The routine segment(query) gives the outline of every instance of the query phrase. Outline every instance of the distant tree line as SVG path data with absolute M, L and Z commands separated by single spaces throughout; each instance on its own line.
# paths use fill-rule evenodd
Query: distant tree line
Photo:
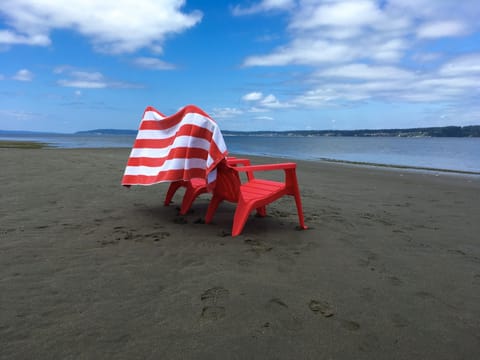
M 373 137 L 385 136 L 394 137 L 480 137 L 480 125 L 474 126 L 457 126 L 435 127 L 421 128 L 399 129 L 371 129 L 349 130 L 302 130 L 280 131 L 236 131 L 222 130 L 222 133 L 227 136 L 229 135 L 256 136 L 342 136 Z M 111 135 L 133 135 L 138 132 L 134 130 L 103 129 L 95 129 L 97 130 L 80 131 L 75 134 Z
M 396 129 L 382 129 L 374 130 L 370 129 L 350 130 L 304 130 L 282 131 L 256 131 L 252 132 L 234 131 L 221 131 L 225 135 L 240 135 L 263 136 L 345 136 L 368 137 L 388 136 L 393 137 L 480 137 L 480 125 L 474 126 L 466 126 L 462 127 L 458 126 L 434 127 L 424 128 Z

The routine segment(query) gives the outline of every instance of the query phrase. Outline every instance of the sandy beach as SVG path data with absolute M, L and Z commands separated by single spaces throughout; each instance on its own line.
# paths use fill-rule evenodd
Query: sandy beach
M 2 188 L 0 214 L 0 359 L 478 359 L 480 344 L 480 177 L 328 163 L 298 161 L 298 175 L 308 230 L 296 231 L 297 219 L 293 198 L 284 198 L 267 208 L 267 218 L 250 217 L 241 236 L 229 237 L 234 205 L 222 204 L 210 226 L 202 223 L 210 196 L 202 194 L 186 217 L 177 215 L 182 193 L 176 194 L 174 206 L 162 206 L 167 184 L 126 189 L 119 184 L 130 149 L 0 149 Z M 279 159 L 251 158 L 253 163 L 283 162 Z

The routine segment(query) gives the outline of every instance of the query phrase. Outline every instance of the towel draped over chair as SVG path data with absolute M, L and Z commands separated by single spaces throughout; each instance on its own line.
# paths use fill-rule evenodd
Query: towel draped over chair
M 206 180 L 210 187 L 216 179 L 216 166 L 228 153 L 222 134 L 216 122 L 212 119 L 201 109 L 193 105 L 188 105 L 173 115 L 167 117 L 151 106 L 147 107 L 144 112 L 133 148 L 127 163 L 122 181 L 122 185 L 128 186 L 133 185 L 150 185 L 162 182 L 188 181 L 195 178 L 201 178 Z

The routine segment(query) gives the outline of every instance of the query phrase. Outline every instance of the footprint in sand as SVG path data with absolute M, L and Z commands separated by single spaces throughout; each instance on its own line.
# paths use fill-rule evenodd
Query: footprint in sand
M 315 300 L 311 300 L 309 304 L 309 307 L 312 312 L 321 314 L 325 317 L 332 317 L 335 313 L 333 308 L 332 305 L 325 301 Z
M 165 231 L 162 231 L 158 232 L 154 232 L 149 234 L 145 234 L 144 237 L 146 238 L 150 238 L 155 242 L 157 242 L 166 238 L 170 236 L 171 235 L 170 232 Z
M 143 237 L 141 234 L 137 234 L 137 229 L 132 229 L 128 230 L 122 229 L 118 229 L 120 230 L 115 230 L 114 233 L 117 234 L 116 240 L 122 240 L 120 239 L 132 241 L 133 240 L 136 242 L 141 241 Z
M 225 311 L 226 313 L 225 307 L 219 306 L 207 306 L 202 309 L 202 311 L 201 315 L 202 319 L 211 320 L 215 321 L 225 317 Z
M 312 312 L 320 314 L 327 318 L 334 317 L 335 313 L 334 307 L 329 303 L 325 301 L 317 300 L 313 299 L 315 300 L 311 300 L 308 306 Z M 350 331 L 358 331 L 360 328 L 360 323 L 350 320 L 341 319 L 337 319 L 341 326 L 346 329 Z
M 457 249 L 448 249 L 447 251 L 452 254 L 464 256 L 467 255 L 464 251 Z
M 97 241 L 103 246 L 119 244 L 120 241 L 124 240 L 137 242 L 141 242 L 146 239 L 151 239 L 156 242 L 162 240 L 171 235 L 169 232 L 163 231 L 146 234 L 138 234 L 136 229 L 129 229 L 129 230 L 122 226 L 114 227 L 114 232 L 113 230 L 114 237 L 113 239 L 105 238 L 103 240 Z
M 221 319 L 225 316 L 226 312 L 225 303 L 229 296 L 229 291 L 222 287 L 215 287 L 208 289 L 201 295 L 201 299 L 205 306 L 202 308 L 201 318 L 205 320 L 215 321 Z
M 281 300 L 282 299 L 276 298 L 271 298 L 267 304 L 268 307 L 275 307 L 279 306 L 284 308 L 288 308 L 288 305 Z

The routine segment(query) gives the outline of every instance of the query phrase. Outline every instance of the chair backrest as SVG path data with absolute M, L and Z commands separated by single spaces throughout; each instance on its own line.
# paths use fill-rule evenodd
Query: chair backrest
M 239 199 L 240 189 L 241 182 L 238 173 L 227 164 L 226 160 L 222 160 L 217 167 L 217 177 L 215 185 L 214 193 L 219 194 L 226 200 L 232 202 L 236 203 Z

